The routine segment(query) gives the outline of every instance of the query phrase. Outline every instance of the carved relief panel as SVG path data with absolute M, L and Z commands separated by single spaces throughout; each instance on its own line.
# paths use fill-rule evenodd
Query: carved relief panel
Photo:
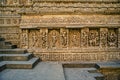
M 117 47 L 117 40 L 118 42 L 117 37 L 117 30 L 115 29 L 109 29 L 108 36 L 108 46 L 111 47 Z
M 35 48 L 39 47 L 39 30 L 37 29 L 31 29 L 33 30 L 29 30 L 29 48 Z
M 100 28 L 100 47 L 104 47 L 102 48 L 107 47 L 107 42 L 108 30 L 107 28 Z
M 29 30 L 25 29 L 23 31 L 22 29 L 21 36 L 21 48 L 23 48 L 27 49 L 28 47 L 28 31 Z
M 48 29 L 42 28 L 44 29 L 40 29 L 40 42 L 39 40 L 40 44 L 40 48 L 44 49 L 48 48 Z
M 0 24 L 4 24 L 4 19 L 0 19 Z
M 90 47 L 99 46 L 99 33 L 98 29 L 90 29 L 89 32 L 89 45 Z
M 69 46 L 72 48 L 80 47 L 80 29 L 69 29 Z
M 60 43 L 62 48 L 67 48 L 68 46 L 68 29 L 61 28 L 60 31 Z
M 55 29 L 51 30 L 49 28 L 49 48 L 55 49 L 60 47 L 60 30 Z
M 87 47 L 88 45 L 88 40 L 89 32 L 89 28 L 85 28 L 81 29 L 81 47 Z

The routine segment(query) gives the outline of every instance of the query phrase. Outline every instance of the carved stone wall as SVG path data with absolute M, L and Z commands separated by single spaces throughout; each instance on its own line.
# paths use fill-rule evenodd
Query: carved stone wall
M 50 49 L 48 48 L 52 49 L 52 48 L 56 49 L 73 48 L 79 48 L 77 49 L 84 48 L 88 48 L 92 47 L 101 48 L 118 48 L 119 37 L 118 34 L 119 36 L 119 28 L 66 28 L 52 29 L 43 28 L 39 29 L 22 29 L 22 37 L 23 41 L 21 41 L 21 42 L 26 44 L 25 46 L 27 45 L 29 49 L 30 48 L 34 48 L 32 47 L 44 49 Z M 28 46 L 27 44 L 28 43 Z
M 43 60 L 51 60 L 55 61 L 58 60 L 63 61 L 61 60 L 68 61 L 66 60 L 72 61 L 76 60 L 75 61 L 79 60 L 84 61 L 90 61 L 115 60 L 120 60 L 120 6 L 120 1 L 118 0 L 0 0 L 0 36 L 4 37 L 6 40 L 10 41 L 14 44 L 18 45 L 18 47 L 23 48 L 30 50 L 33 50 L 34 54 L 39 57 Z

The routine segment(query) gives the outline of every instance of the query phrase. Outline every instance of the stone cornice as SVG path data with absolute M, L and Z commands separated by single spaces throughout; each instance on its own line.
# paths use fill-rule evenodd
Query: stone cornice
M 117 3 L 120 2 L 120 0 L 33 0 L 33 2 L 101 2 L 99 3 L 104 2 L 111 3 L 111 2 L 115 3 L 113 2 Z

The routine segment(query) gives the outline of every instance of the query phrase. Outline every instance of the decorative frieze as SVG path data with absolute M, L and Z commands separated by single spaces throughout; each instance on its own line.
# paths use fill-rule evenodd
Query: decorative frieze
M 82 25 L 86 26 L 85 25 L 89 26 L 93 25 L 95 26 L 100 25 L 104 26 L 105 25 L 110 25 L 107 27 L 115 25 L 118 26 L 120 25 L 120 16 L 118 15 L 113 15 L 115 16 L 111 15 L 45 15 L 43 16 L 23 16 L 22 19 L 21 24 L 21 28 L 25 28 L 27 26 L 34 26 L 32 27 L 37 26 L 41 27 L 39 26 L 45 27 L 54 26 L 58 27 L 62 25 L 63 26 L 65 26 L 63 27 L 70 25 L 68 26 L 77 25 Z
M 118 48 L 119 46 L 118 41 L 119 43 L 119 38 L 118 34 L 119 36 L 118 28 L 66 28 L 54 29 L 40 28 L 40 30 L 38 29 L 23 29 L 21 35 L 22 33 L 22 41 L 21 41 L 23 45 L 23 49 L 26 46 L 31 49 L 35 48 L 48 49 L 71 49 L 75 48 L 73 49 L 90 48 L 94 48 L 98 49 L 101 48 L 105 49 L 110 48 Z
M 120 53 L 116 52 L 111 52 L 101 53 L 103 52 L 99 53 L 100 52 L 96 53 L 95 52 L 91 53 L 66 53 L 68 52 L 64 53 L 66 52 L 62 53 L 51 53 L 48 52 L 44 53 L 36 53 L 35 55 L 40 57 L 42 59 L 40 60 L 47 61 L 106 61 L 119 60 L 120 58 Z

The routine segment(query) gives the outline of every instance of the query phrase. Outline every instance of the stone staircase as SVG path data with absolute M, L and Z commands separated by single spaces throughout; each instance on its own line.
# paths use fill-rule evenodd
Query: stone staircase
M 28 53 L 26 49 L 21 49 L 17 48 L 17 46 L 16 45 L 12 45 L 11 42 L 5 41 L 5 39 L 0 37 L 0 71 L 4 70 L 4 69 L 8 68 L 12 69 L 10 68 L 15 69 L 31 69 L 32 68 L 39 62 L 39 58 L 35 58 L 33 54 L 32 53 Z

